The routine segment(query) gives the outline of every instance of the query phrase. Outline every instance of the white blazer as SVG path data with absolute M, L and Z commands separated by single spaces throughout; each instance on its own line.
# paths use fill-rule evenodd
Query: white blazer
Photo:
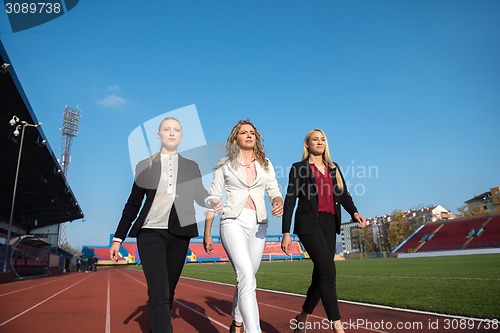
M 211 195 L 222 198 L 224 187 L 226 190 L 227 199 L 223 209 L 221 220 L 231 218 L 236 219 L 242 212 L 249 194 L 255 204 L 258 223 L 267 223 L 267 213 L 264 198 L 264 188 L 266 191 L 271 202 L 275 197 L 282 197 L 279 188 L 274 169 L 272 164 L 268 159 L 268 172 L 255 160 L 256 174 L 256 178 L 252 185 L 247 185 L 245 178 L 241 173 L 239 168 L 236 171 L 228 160 L 221 166 L 216 169 L 211 187 Z

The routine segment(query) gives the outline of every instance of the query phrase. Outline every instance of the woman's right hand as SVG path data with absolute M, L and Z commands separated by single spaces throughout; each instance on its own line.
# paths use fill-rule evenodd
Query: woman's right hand
M 291 243 L 290 233 L 286 233 L 284 235 L 283 233 L 283 238 L 281 243 L 281 247 L 283 251 L 286 255 L 290 255 Z
M 118 262 L 118 255 L 121 244 L 120 242 L 115 242 L 117 241 L 113 242 L 109 250 L 111 260 L 115 262 L 115 263 Z
M 207 252 L 210 256 L 213 252 L 213 240 L 211 236 L 209 235 L 205 236 L 204 235 L 203 242 L 204 247 L 206 254 Z

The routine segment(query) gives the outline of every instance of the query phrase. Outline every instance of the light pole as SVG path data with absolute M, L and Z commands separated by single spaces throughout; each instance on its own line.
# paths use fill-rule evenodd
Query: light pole
M 10 213 L 9 226 L 5 247 L 5 258 L 4 263 L 3 272 L 7 272 L 7 267 L 8 255 L 11 238 L 11 231 L 13 220 L 14 209 L 18 178 L 19 171 L 22 152 L 24 136 L 25 129 L 27 126 L 32 127 L 38 127 L 42 125 L 42 123 L 38 122 L 35 124 L 31 124 L 25 121 L 20 120 L 17 116 L 13 116 L 13 118 L 9 121 L 10 125 L 15 127 L 13 134 L 17 137 L 20 133 L 21 128 L 21 137 L 18 158 L 15 177 L 11 209 Z

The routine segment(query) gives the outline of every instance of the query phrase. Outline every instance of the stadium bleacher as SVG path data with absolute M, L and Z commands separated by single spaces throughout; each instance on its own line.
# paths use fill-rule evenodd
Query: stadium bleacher
M 214 249 L 211 255 L 207 254 L 204 249 L 202 242 L 203 237 L 197 237 L 193 238 L 189 246 L 185 262 L 190 263 L 199 262 L 197 263 L 214 262 L 229 262 L 228 256 L 224 249 L 219 236 L 213 236 L 214 244 Z M 292 239 L 291 248 L 291 256 L 286 256 L 281 249 L 280 235 L 268 235 L 268 239 L 265 244 L 264 252 L 262 258 L 264 260 L 283 260 L 308 258 L 307 253 L 305 253 L 296 237 Z M 119 264 L 140 264 L 139 252 L 136 243 L 132 241 L 122 242 L 120 250 L 120 255 Z M 110 259 L 108 246 L 83 246 L 84 257 L 96 255 L 101 265 L 115 264 Z M 110 235 L 110 241 L 112 241 L 112 235 Z
M 66 173 L 61 172 L 61 165 L 58 161 L 37 118 L 29 100 L 15 71 L 16 65 L 12 63 L 0 39 L 0 64 L 8 66 L 1 74 L 0 105 L 0 131 L 4 137 L 0 144 L 2 148 L 2 172 L 0 172 L 0 245 L 0 281 L 10 281 L 17 277 L 27 275 L 34 276 L 47 274 L 62 274 L 64 269 L 64 256 L 57 252 L 51 253 L 51 258 L 42 265 L 40 259 L 36 264 L 30 260 L 22 263 L 17 260 L 20 255 L 28 257 L 39 249 L 35 239 L 30 243 L 26 241 L 23 248 L 24 253 L 20 253 L 20 248 L 15 249 L 16 239 L 23 236 L 36 237 L 39 241 L 48 243 L 58 249 L 57 240 L 47 235 L 44 228 L 54 226 L 65 222 L 76 221 L 84 217 L 81 207 L 68 182 Z M 22 135 L 16 138 L 12 130 L 20 131 L 22 126 Z M 15 206 L 12 193 L 13 187 L 15 192 Z M 15 171 L 20 168 L 21 172 Z
M 433 224 L 424 225 L 399 248 L 397 252 L 409 252 L 407 253 L 416 252 L 423 244 L 423 243 L 428 241 L 432 238 L 431 235 L 434 235 L 437 231 L 439 227 L 440 229 L 441 224 L 437 224 L 433 223 Z
M 403 245 L 396 249 L 395 252 L 402 253 L 422 252 L 431 251 L 443 251 L 469 249 L 500 247 L 500 214 L 493 216 L 484 216 L 441 222 L 430 223 L 422 227 L 403 243 Z
M 413 234 L 401 245 L 392 252 L 396 253 L 406 253 L 444 251 L 500 247 L 500 215 L 495 215 L 435 222 L 424 225 Z M 189 246 L 189 250 L 186 256 L 186 262 L 192 263 L 215 262 L 228 262 L 229 259 L 218 236 L 214 236 L 214 252 L 210 255 L 203 250 L 202 237 L 193 238 Z M 268 235 L 263 253 L 262 260 L 268 261 L 277 260 L 283 260 L 308 258 L 307 252 L 304 251 L 297 237 L 292 240 L 291 249 L 291 256 L 286 256 L 281 249 L 280 235 Z M 139 255 L 136 243 L 128 242 L 123 244 L 121 251 L 125 263 L 140 263 Z M 101 250 L 94 249 L 100 264 L 107 264 L 109 259 L 108 247 Z
M 204 249 L 203 244 L 191 243 L 189 247 L 190 249 L 195 255 L 194 261 L 191 260 L 190 262 L 228 262 L 229 259 L 221 243 L 214 243 L 214 249 L 211 255 L 207 254 Z
M 266 242 L 264 249 L 263 256 L 263 260 L 279 260 L 296 259 L 300 259 L 305 258 L 304 252 L 302 250 L 298 242 L 291 242 L 290 256 L 288 256 L 282 251 L 281 246 L 281 242 Z
M 93 251 L 95 256 L 97 256 L 98 260 L 98 263 L 106 262 L 111 260 L 109 253 L 109 249 L 107 248 L 92 248 Z
M 500 215 L 496 215 L 487 220 L 482 226 L 482 232 L 476 237 L 472 238 L 465 248 L 471 248 L 494 247 L 500 247 Z
M 88 258 L 92 256 L 96 256 L 98 259 L 98 265 L 108 265 L 115 264 L 111 259 L 109 253 L 109 247 L 90 247 L 84 246 L 82 250 L 82 253 L 83 257 Z M 121 264 L 121 265 L 125 264 L 130 263 L 126 256 L 121 256 L 119 257 L 118 262 L 117 264 Z
M 139 252 L 137 247 L 137 243 L 133 243 L 126 242 L 122 243 L 122 247 L 124 247 L 128 253 L 128 255 L 127 257 L 129 262 L 132 262 L 138 264 L 141 262 L 140 259 Z
M 473 229 L 480 227 L 488 218 L 486 217 L 475 218 L 448 222 L 442 224 L 443 226 L 439 232 L 435 234 L 431 241 L 426 242 L 418 251 L 422 251 L 458 250 L 463 248 L 468 239 L 469 232 Z

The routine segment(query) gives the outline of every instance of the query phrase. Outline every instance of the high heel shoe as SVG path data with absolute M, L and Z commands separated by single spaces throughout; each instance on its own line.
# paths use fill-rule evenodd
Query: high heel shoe
M 236 329 L 241 329 L 242 326 L 242 324 L 238 325 L 236 325 L 234 321 L 233 321 L 230 326 L 229 328 L 229 332 L 232 333 L 241 333 L 241 330 L 238 332 L 236 332 Z
M 295 318 L 296 324 L 296 328 L 294 331 L 294 333 L 306 333 L 307 331 L 305 325 L 307 323 L 307 319 L 306 321 L 301 321 L 299 320 L 300 314 L 298 314 Z

